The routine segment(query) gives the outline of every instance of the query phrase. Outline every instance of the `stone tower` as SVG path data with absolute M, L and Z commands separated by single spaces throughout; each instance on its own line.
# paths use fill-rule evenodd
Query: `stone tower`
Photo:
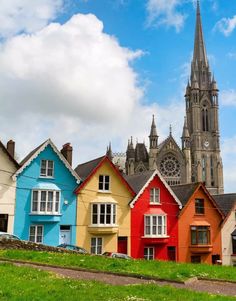
M 220 140 L 218 116 L 219 105 L 218 104 L 218 92 L 217 83 L 211 73 L 206 52 L 203 35 L 199 1 L 197 1 L 196 25 L 193 57 L 191 65 L 191 82 L 187 85 L 185 98 L 186 102 L 186 116 L 187 120 L 185 124 L 185 132 L 188 131 L 190 138 L 189 142 L 190 142 L 191 163 L 192 167 L 191 178 L 191 182 L 204 182 L 210 193 L 215 194 L 223 193 L 223 167 L 220 152 Z M 187 143 L 184 139 L 182 137 L 182 142 Z

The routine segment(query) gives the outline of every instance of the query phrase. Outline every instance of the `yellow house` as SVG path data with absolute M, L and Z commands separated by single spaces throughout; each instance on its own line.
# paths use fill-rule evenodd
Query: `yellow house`
M 75 170 L 83 181 L 76 191 L 77 197 L 77 218 L 76 239 L 77 245 L 84 248 L 93 254 L 101 254 L 104 252 L 117 252 L 130 254 L 130 210 L 129 203 L 135 194 L 132 189 L 122 176 L 119 171 L 110 160 L 107 156 L 104 156 L 77 166 Z

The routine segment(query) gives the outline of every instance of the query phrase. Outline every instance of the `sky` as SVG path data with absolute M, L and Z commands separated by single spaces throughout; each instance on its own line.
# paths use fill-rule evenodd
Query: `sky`
M 60 150 L 64 143 L 71 142 L 73 149 L 73 166 L 105 154 L 107 145 L 111 142 L 113 152 L 125 152 L 128 140 L 132 135 L 136 141 L 148 143 L 152 115 L 155 115 L 159 140 L 164 140 L 169 132 L 169 125 L 172 124 L 173 135 L 179 145 L 183 125 L 185 101 L 184 94 L 190 71 L 190 64 L 193 52 L 196 1 L 189 0 L 12 0 L 1 0 L 0 16 L 0 139 L 4 143 L 11 139 L 16 140 L 16 153 L 19 161 L 34 148 L 50 137 Z M 214 74 L 220 90 L 220 113 L 221 148 L 224 167 L 225 192 L 235 192 L 236 174 L 236 129 L 235 125 L 236 105 L 236 0 L 201 0 L 200 3 L 205 42 L 211 70 Z

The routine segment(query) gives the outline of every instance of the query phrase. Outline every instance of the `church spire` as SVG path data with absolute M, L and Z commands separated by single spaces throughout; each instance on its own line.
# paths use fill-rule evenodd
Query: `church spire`
M 158 138 L 156 126 L 155 122 L 154 115 L 153 116 L 152 123 L 149 137 L 150 147 L 150 149 L 157 149 L 158 145 Z
M 200 7 L 199 0 L 197 0 L 196 22 L 195 34 L 194 49 L 193 59 L 193 63 L 200 65 L 201 63 L 206 67 L 208 67 L 208 63 L 206 51 L 204 42 L 202 26 L 200 10 Z

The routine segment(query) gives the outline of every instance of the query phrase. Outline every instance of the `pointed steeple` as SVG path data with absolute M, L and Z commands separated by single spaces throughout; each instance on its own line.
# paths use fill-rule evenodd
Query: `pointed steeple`
M 187 119 L 185 115 L 184 122 L 183 130 L 182 137 L 183 138 L 189 138 L 190 136 L 187 123 Z
M 109 147 L 108 145 L 106 155 L 111 161 L 113 158 L 113 156 L 111 146 L 111 142 L 109 142 Z
M 193 63 L 196 64 L 196 62 L 199 66 L 201 61 L 205 67 L 208 67 L 208 63 L 206 51 L 204 42 L 202 26 L 200 10 L 200 5 L 198 0 L 197 1 L 196 22 L 195 34 L 194 49 L 193 59 Z
M 156 126 L 155 122 L 154 115 L 153 116 L 152 123 L 149 137 L 150 149 L 157 149 L 158 145 L 158 138 Z
M 151 128 L 150 135 L 149 137 L 157 137 L 157 133 L 156 126 L 155 122 L 154 115 L 153 116 Z

